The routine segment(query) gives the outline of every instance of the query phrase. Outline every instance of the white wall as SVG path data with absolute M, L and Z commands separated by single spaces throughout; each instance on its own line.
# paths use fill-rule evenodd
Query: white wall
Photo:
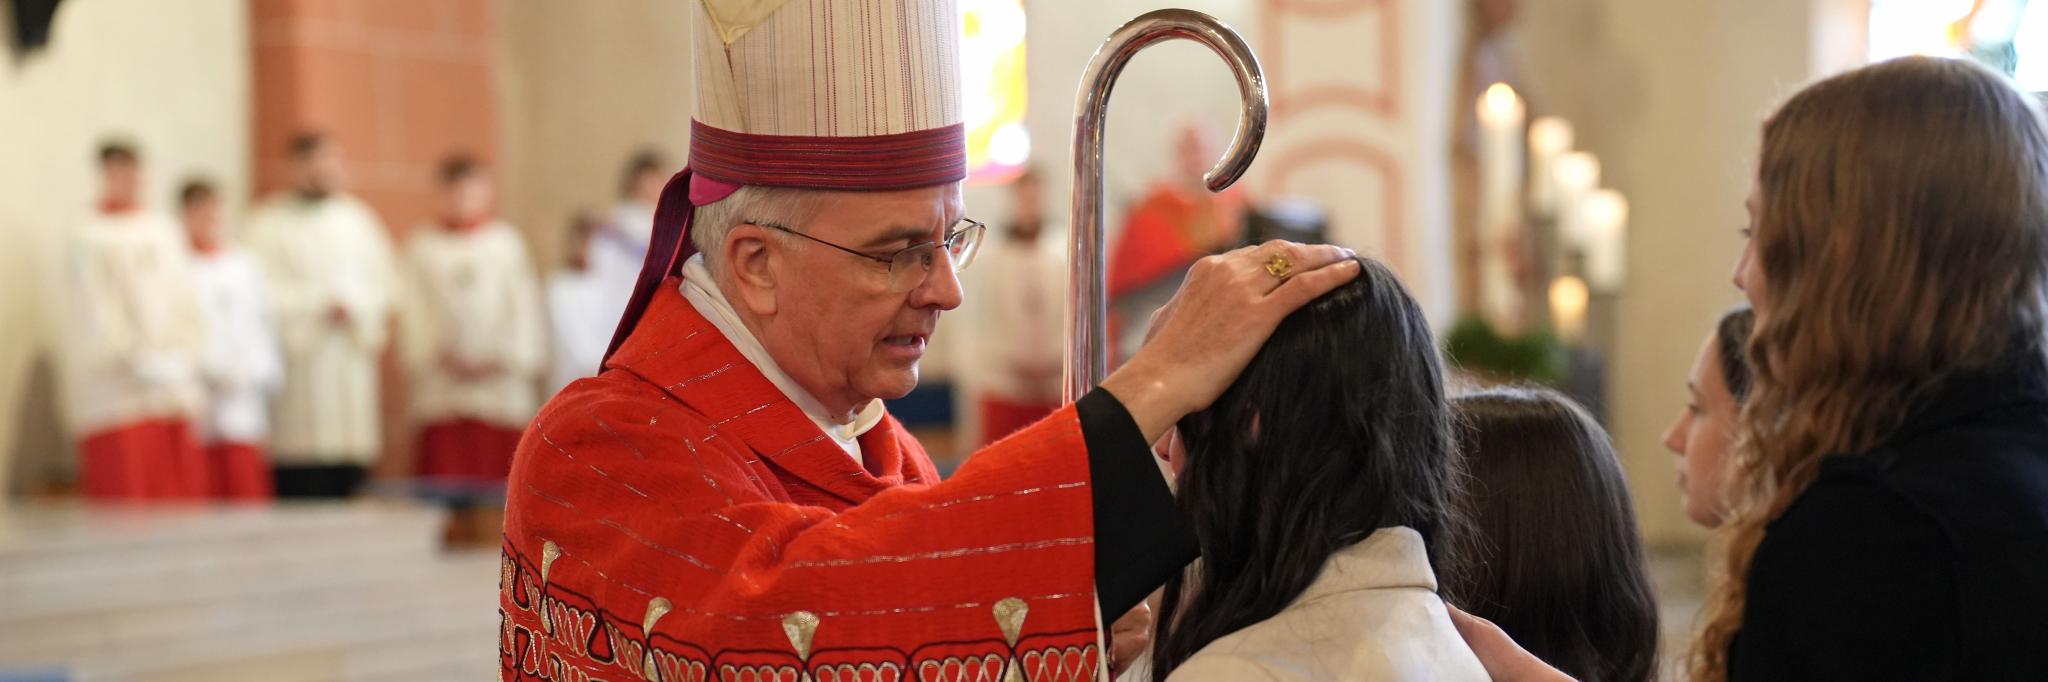
M 96 196 L 93 153 L 104 136 L 119 135 L 138 143 L 145 157 L 147 200 L 156 207 L 171 208 L 175 188 L 188 173 L 203 173 L 219 183 L 231 209 L 238 209 L 248 187 L 249 68 L 246 0 L 70 0 L 59 7 L 49 48 L 24 58 L 0 56 L 0 188 L 0 281 L 0 466 L 5 464 L 22 434 L 16 433 L 25 402 L 50 400 L 48 395 L 23 395 L 27 369 L 38 350 L 48 274 L 66 229 L 87 214 Z M 53 424 L 35 423 L 31 440 L 46 450 L 56 429 Z
M 505 170 L 503 178 L 506 216 L 532 238 L 533 251 L 547 272 L 561 263 L 566 253 L 563 239 L 571 213 L 581 207 L 607 213 L 618 198 L 618 177 L 623 163 L 639 148 L 650 145 L 668 155 L 678 169 L 686 160 L 692 99 L 689 3 L 666 0 L 642 0 L 599 2 L 557 2 L 553 0 L 503 0 L 501 31 Z
M 1071 195 L 1073 111 L 1081 73 L 1102 41 L 1121 24 L 1152 9 L 1180 7 L 1209 13 L 1241 33 L 1261 59 L 1270 60 L 1285 49 L 1289 78 L 1268 84 L 1275 102 L 1291 89 L 1334 84 L 1379 87 L 1378 21 L 1398 15 L 1398 97 L 1407 107 L 1393 120 L 1342 112 L 1318 111 L 1296 117 L 1277 112 L 1267 130 L 1266 145 L 1241 186 L 1255 198 L 1278 193 L 1273 171 L 1303 144 L 1335 134 L 1358 139 L 1387 153 L 1400 169 L 1403 257 L 1412 285 L 1434 316 L 1447 313 L 1452 300 L 1448 226 L 1446 109 L 1454 71 L 1459 12 L 1454 4 L 1429 0 L 1396 0 L 1399 13 L 1369 10 L 1347 17 L 1346 23 L 1318 31 L 1313 17 L 1282 16 L 1282 26 L 1268 26 L 1262 3 L 1249 0 L 1199 0 L 1077 3 L 1028 0 L 1028 126 L 1033 139 L 1033 161 L 1044 175 L 1048 214 L 1061 223 L 1067 220 Z M 1172 164 L 1175 135 L 1185 122 L 1200 118 L 1225 137 L 1234 129 L 1241 106 L 1237 86 L 1222 60 L 1194 42 L 1171 41 L 1151 46 L 1131 59 L 1110 98 L 1104 167 L 1105 219 L 1113 239 L 1126 211 Z M 1284 193 L 1313 200 L 1333 210 L 1332 238 L 1371 254 L 1381 250 L 1380 178 L 1362 168 L 1330 162 L 1295 175 Z M 969 211 L 985 220 L 1008 216 L 1007 198 L 998 187 L 969 187 Z M 1279 29 L 1283 43 L 1271 43 L 1269 29 Z
M 1855 62 L 1853 41 L 1817 45 L 1815 36 L 1842 30 L 1840 1 L 1729 0 L 1724 2 L 1636 2 L 1632 0 L 1554 0 L 1525 18 L 1532 71 L 1543 76 L 1546 113 L 1560 113 L 1577 123 L 1580 145 L 1602 157 L 1606 183 L 1624 192 L 1632 203 L 1627 253 L 1631 278 L 1618 302 L 1617 346 L 1608 357 L 1612 428 L 1630 478 L 1645 533 L 1654 544 L 1692 543 L 1704 536 L 1683 517 L 1674 483 L 1673 457 L 1661 446 L 1661 434 L 1686 401 L 1685 378 L 1695 352 L 1720 312 L 1742 300 L 1729 275 L 1742 245 L 1736 232 L 1746 219 L 1742 204 L 1750 184 L 1759 124 L 1775 105 L 1823 69 Z

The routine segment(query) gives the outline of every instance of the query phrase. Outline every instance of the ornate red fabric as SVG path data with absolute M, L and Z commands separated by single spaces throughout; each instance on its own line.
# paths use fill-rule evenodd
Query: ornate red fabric
M 976 455 L 943 483 L 918 443 L 891 417 L 862 437 L 865 469 L 825 436 L 687 302 L 670 278 L 656 291 L 639 326 L 599 376 L 574 383 L 542 410 L 520 444 L 509 483 L 501 578 L 501 663 L 507 679 L 801 680 L 994 680 L 1014 666 L 1026 680 L 1092 680 L 1098 663 L 1088 458 L 1075 412 L 1070 407 Z
M 967 176 L 967 155 L 964 126 L 960 124 L 890 135 L 840 137 L 763 135 L 727 131 L 693 120 L 689 167 L 704 176 L 736 184 L 852 191 L 884 191 L 933 186 L 961 181 Z

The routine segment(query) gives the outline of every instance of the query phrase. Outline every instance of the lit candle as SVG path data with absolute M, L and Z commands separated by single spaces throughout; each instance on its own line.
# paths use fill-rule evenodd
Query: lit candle
M 1558 117 L 1539 117 L 1530 124 L 1528 135 L 1529 171 L 1529 188 L 1532 207 L 1540 215 L 1555 217 L 1558 209 L 1558 191 L 1555 178 L 1555 166 L 1560 158 L 1571 150 L 1576 136 L 1570 122 Z
M 1585 233 L 1585 272 L 1588 283 L 1594 288 L 1604 292 L 1616 291 L 1622 284 L 1625 276 L 1625 233 L 1630 209 L 1625 197 L 1615 190 L 1603 189 L 1589 194 L 1582 200 L 1580 214 Z
M 1559 335 L 1566 343 L 1577 343 L 1584 335 L 1586 313 L 1589 301 L 1589 291 L 1585 282 L 1574 276 L 1563 276 L 1555 279 L 1550 285 L 1548 294 L 1552 319 Z
M 1513 279 L 1507 251 L 1513 232 L 1519 222 L 1523 155 L 1523 142 L 1526 107 L 1512 88 L 1503 83 L 1493 83 L 1477 102 L 1477 117 L 1480 125 L 1479 166 L 1479 224 L 1477 232 L 1480 260 L 1481 305 L 1487 318 L 1499 329 L 1512 332 L 1520 325 L 1521 294 Z
M 1601 168 L 1598 158 L 1588 152 L 1579 151 L 1563 154 L 1557 161 L 1553 169 L 1561 243 L 1568 248 L 1583 247 L 1585 238 L 1583 223 L 1579 206 L 1580 200 L 1599 187 Z

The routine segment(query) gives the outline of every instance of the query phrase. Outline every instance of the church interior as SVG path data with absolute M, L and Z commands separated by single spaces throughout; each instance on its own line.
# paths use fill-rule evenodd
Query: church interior
M 1166 42 L 1132 58 L 1107 105 L 1100 185 L 1109 252 L 1110 353 L 1124 359 L 1143 342 L 1146 316 L 1174 292 L 1188 259 L 1273 237 L 1338 244 L 1390 266 L 1422 305 L 1460 388 L 1525 384 L 1552 387 L 1583 405 L 1611 435 L 1653 570 L 1667 644 L 1692 633 L 1703 589 L 1708 532 L 1686 517 L 1669 430 L 1688 404 L 1689 369 L 1719 315 L 1744 299 L 1733 283 L 1762 117 L 1805 83 L 1899 55 L 1927 54 L 1982 60 L 2034 91 L 2048 89 L 2048 7 L 2021 0 L 1140 0 L 960 0 L 962 85 L 969 155 L 965 215 L 988 225 L 980 266 L 960 273 L 965 302 L 941 321 L 913 392 L 888 404 L 946 473 L 988 442 L 1058 406 L 1066 347 L 1077 88 L 1095 50 L 1122 23 L 1153 8 L 1192 8 L 1236 29 L 1257 56 L 1270 106 L 1256 160 L 1225 194 L 1202 192 L 1199 177 L 1240 127 L 1241 89 L 1223 61 L 1193 42 Z M 255 230 L 266 197 L 296 190 L 303 134 L 313 131 L 392 246 L 438 231 L 453 185 L 482 176 L 494 187 L 485 212 L 517 235 L 540 325 L 572 325 L 553 301 L 556 278 L 594 268 L 615 220 L 647 226 L 638 174 L 680 171 L 690 149 L 692 5 L 681 0 L 8 0 L 0 4 L 9 53 L 0 59 L 0 447 L 0 680 L 351 680 L 492 678 L 501 490 L 434 486 L 418 416 L 434 390 L 410 379 L 402 342 L 373 351 L 372 438 L 350 493 L 321 500 L 272 495 L 102 500 L 80 474 L 91 400 L 67 370 L 65 317 L 78 312 L 69 270 L 77 236 L 100 204 L 108 153 L 140 167 L 138 203 L 176 216 L 195 177 L 206 179 L 230 243 Z M 543 401 L 582 368 L 550 331 L 521 387 Z M 601 346 L 618 314 L 615 302 L 582 320 Z M 346 421 L 315 407 L 312 422 Z

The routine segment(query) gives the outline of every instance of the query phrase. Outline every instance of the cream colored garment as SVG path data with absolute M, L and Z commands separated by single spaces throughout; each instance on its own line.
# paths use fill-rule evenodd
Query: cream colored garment
M 60 349 L 70 425 L 75 434 L 83 435 L 149 418 L 201 416 L 206 401 L 200 366 L 207 332 L 192 272 L 190 250 L 177 226 L 169 218 L 147 211 L 94 216 L 77 233 L 68 265 L 63 345 Z
M 452 232 L 435 224 L 414 229 L 404 254 L 405 295 L 400 302 L 399 342 L 411 389 L 408 395 L 410 415 L 417 424 L 467 417 L 509 428 L 524 428 L 538 406 L 535 387 L 546 357 L 546 331 L 538 285 L 523 239 L 515 229 L 501 222 L 492 222 L 469 232 Z M 494 377 L 470 381 L 457 378 L 443 361 L 444 354 L 472 364 L 495 364 L 502 370 Z
M 965 371 L 974 373 L 988 393 L 1015 401 L 1057 404 L 1061 396 L 1061 374 L 1065 347 L 1066 289 L 1067 262 L 1064 236 L 1048 230 L 1033 244 L 1022 244 L 1002 235 L 991 234 L 973 266 L 986 291 L 978 327 L 972 331 L 977 340 L 975 353 L 981 361 L 966 363 Z
M 725 131 L 763 135 L 846 137 L 897 134 L 943 128 L 963 122 L 960 55 L 961 17 L 956 0 L 711 0 L 692 3 L 701 15 L 694 23 L 695 120 Z
M 852 421 L 842 423 L 827 416 L 821 404 L 782 370 L 765 348 L 744 324 L 723 294 L 705 265 L 702 254 L 697 254 L 685 263 L 682 293 L 695 309 L 708 320 L 827 436 L 831 438 L 858 463 L 865 464 L 858 438 L 879 423 L 886 414 L 882 400 L 872 399 L 858 410 Z
M 1317 578 L 1296 601 L 1273 617 L 1215 641 L 1200 650 L 1168 677 L 1173 682 L 1331 681 L 1342 680 L 1486 681 L 1488 676 L 1450 621 L 1445 605 L 1435 592 L 1437 585 L 1420 534 L 1406 527 L 1382 528 L 1359 543 L 1332 555 Z
M 369 207 L 353 197 L 335 196 L 312 202 L 288 194 L 268 199 L 251 214 L 244 243 L 261 261 L 285 362 L 286 378 L 273 406 L 272 454 L 277 463 L 289 466 L 368 465 L 380 452 L 379 361 L 387 342 L 397 277 L 388 233 Z M 336 324 L 329 319 L 329 308 L 337 305 L 348 311 L 348 324 Z
M 209 414 L 200 431 L 206 443 L 227 442 L 266 445 L 269 432 L 268 400 L 283 382 L 283 366 L 263 289 L 261 269 L 252 257 L 241 250 L 224 246 L 209 254 L 194 255 L 194 276 L 209 330 L 203 369 L 208 378 L 210 403 Z

